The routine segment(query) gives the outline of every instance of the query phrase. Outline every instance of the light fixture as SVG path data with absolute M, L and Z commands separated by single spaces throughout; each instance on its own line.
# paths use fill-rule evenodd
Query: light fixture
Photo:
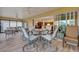
M 50 26 L 49 22 L 47 25 L 48 26 Z

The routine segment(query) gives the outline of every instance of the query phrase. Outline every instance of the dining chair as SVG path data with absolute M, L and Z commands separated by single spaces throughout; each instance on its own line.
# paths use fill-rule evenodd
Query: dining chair
M 5 40 L 9 39 L 9 38 L 13 38 L 14 34 L 12 30 L 6 29 L 4 33 L 5 33 Z M 12 37 L 10 37 L 10 36 L 11 36 Z
M 53 34 L 49 35 L 51 34 L 43 35 L 41 36 L 48 40 L 50 41 L 51 40 L 55 39 L 57 32 L 59 27 L 58 27 L 54 30 Z
M 28 50 L 32 51 L 30 50 L 31 48 L 29 50 L 28 48 L 32 46 L 33 46 L 33 48 L 36 47 L 37 47 L 37 46 L 34 41 L 34 40 L 39 38 L 39 36 L 32 35 L 28 35 L 28 34 L 24 28 L 22 27 L 21 26 L 22 34 L 23 37 L 26 41 L 28 43 L 23 46 L 23 50 L 24 52 L 26 48 L 28 52 Z
M 54 30 L 53 34 L 49 35 L 51 34 L 43 35 L 42 36 L 42 37 L 45 41 L 46 43 L 43 44 L 46 45 L 50 44 L 51 47 L 52 42 L 55 38 L 59 27 L 58 27 Z
M 77 48 L 79 45 L 78 41 L 79 42 L 78 29 L 78 27 L 76 26 L 67 26 L 66 31 L 66 32 L 63 42 L 63 47 L 67 46 L 68 45 L 70 47 L 75 46 Z

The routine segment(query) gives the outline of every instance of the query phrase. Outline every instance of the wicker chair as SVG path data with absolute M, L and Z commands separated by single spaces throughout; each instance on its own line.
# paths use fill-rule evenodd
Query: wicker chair
M 63 42 L 63 46 L 64 48 L 67 44 L 69 47 L 72 46 L 78 47 L 79 43 L 78 45 L 78 27 L 76 26 L 68 26 L 67 25 L 66 32 Z

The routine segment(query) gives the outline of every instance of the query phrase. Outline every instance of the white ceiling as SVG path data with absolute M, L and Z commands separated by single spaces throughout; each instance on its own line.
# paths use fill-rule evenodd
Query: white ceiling
M 56 9 L 55 7 L 31 7 L 29 8 L 25 8 L 24 12 L 25 10 L 24 15 L 25 17 L 29 17 L 33 16 L 38 15 L 45 12 Z M 28 11 L 28 12 L 27 13 L 27 11 Z
M 25 18 L 33 16 L 38 15 L 45 12 L 52 10 L 57 9 L 57 7 L 0 7 L 0 16 L 12 17 Z

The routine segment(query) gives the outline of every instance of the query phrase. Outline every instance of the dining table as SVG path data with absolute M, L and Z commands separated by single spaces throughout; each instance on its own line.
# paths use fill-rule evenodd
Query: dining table
M 39 38 L 38 39 L 33 40 L 37 45 L 38 46 L 38 51 L 41 51 L 43 49 L 43 51 L 48 49 L 54 49 L 55 47 L 52 46 L 51 41 L 52 40 L 52 35 L 48 33 L 48 30 L 47 29 L 36 29 L 32 31 L 34 31 L 37 32 L 37 34 L 34 33 L 34 34 L 31 34 L 35 36 L 39 36 Z M 41 45 L 41 50 L 39 50 Z M 53 51 L 53 50 L 52 50 Z M 55 50 L 54 51 L 55 51 Z
M 56 47 L 53 46 L 52 43 L 56 35 L 58 28 L 56 28 L 54 32 L 52 33 L 54 34 L 50 34 L 48 29 L 34 29 L 34 28 L 31 30 L 29 30 L 29 34 L 28 34 L 30 39 L 32 43 L 32 45 L 33 45 L 35 46 L 31 48 L 34 48 L 36 45 L 36 51 L 46 51 L 44 50 L 48 51 L 46 50 L 51 51 L 49 50 L 53 51 L 56 51 Z M 24 48 L 25 50 L 25 45 L 23 49 L 25 52 Z M 35 37 L 35 38 L 34 39 L 34 37 Z
M 35 46 L 31 48 L 31 49 L 35 47 L 36 45 L 36 51 L 46 51 L 44 50 L 48 51 L 47 50 L 49 51 L 52 50 L 50 51 L 55 51 L 56 50 L 54 46 L 51 44 L 52 36 L 52 35 L 47 32 L 50 32 L 46 29 L 33 29 L 29 31 L 29 37 L 32 43 L 32 45 L 33 45 Z M 23 51 L 25 51 L 25 47 L 24 45 Z M 30 46 L 31 47 L 29 44 L 28 47 Z M 34 37 L 35 37 L 35 38 L 34 39 Z M 26 46 L 27 46 L 27 45 L 26 44 Z
M 51 34 L 47 33 L 50 32 L 46 29 L 32 29 L 34 30 L 30 31 L 32 33 L 31 36 L 39 36 L 39 38 L 37 39 L 32 40 L 36 42 L 39 41 L 37 42 L 41 42 L 45 43 L 45 44 L 50 42 L 51 40 L 51 36 L 52 38 Z

